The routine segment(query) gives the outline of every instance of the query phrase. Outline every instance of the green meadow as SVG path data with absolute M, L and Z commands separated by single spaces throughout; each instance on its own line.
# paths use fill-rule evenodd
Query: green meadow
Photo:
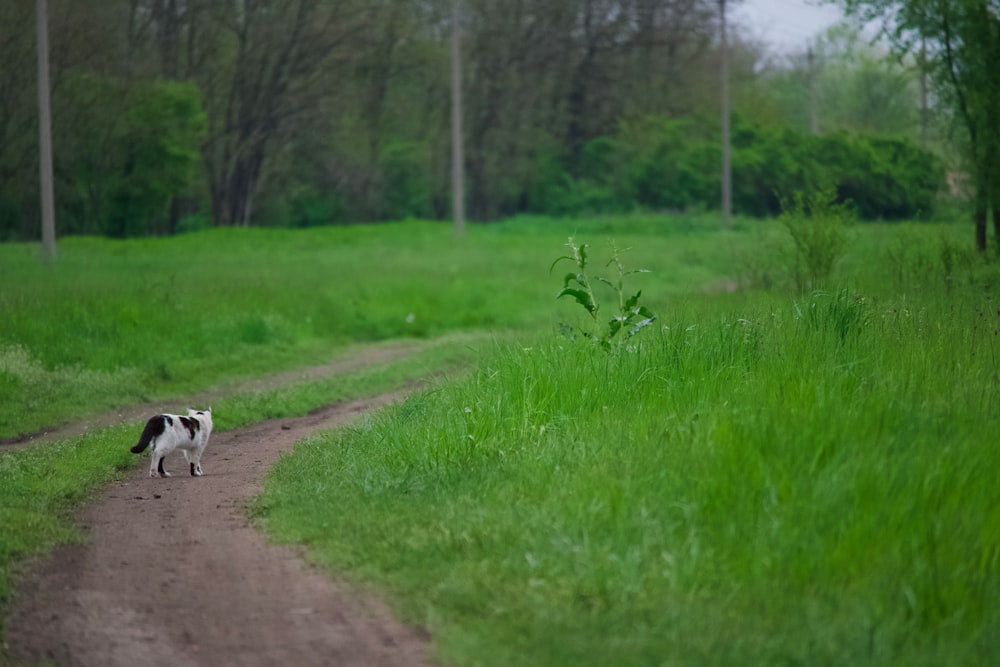
M 421 222 L 303 230 L 219 229 L 165 239 L 114 241 L 75 237 L 61 241 L 58 264 L 42 266 L 35 245 L 0 244 L 0 439 L 117 406 L 163 399 L 350 354 L 360 346 L 408 337 L 416 344 L 414 356 L 334 380 L 231 396 L 215 407 L 221 429 L 383 389 L 445 369 L 429 388 L 350 427 L 306 440 L 274 467 L 252 512 L 276 540 L 305 545 L 310 558 L 384 594 L 405 621 L 426 626 L 445 665 L 991 665 L 1000 651 L 1000 264 L 971 252 L 971 230 L 959 225 L 865 224 L 842 229 L 844 245 L 830 271 L 813 271 L 823 260 L 795 250 L 789 230 L 776 221 L 742 221 L 723 231 L 713 217 L 635 216 L 584 220 L 519 219 L 471 229 L 456 241 L 447 225 Z M 80 439 L 0 453 L 0 598 L 7 596 L 15 564 L 28 554 L 76 536 L 65 517 L 90 491 L 136 463 L 123 447 L 134 434 L 125 424 Z M 615 290 L 593 279 L 596 321 L 571 296 L 555 299 L 573 265 L 563 260 L 568 236 L 589 245 L 589 275 L 618 279 L 609 261 L 612 238 L 626 268 L 650 270 L 623 276 L 624 285 L 657 319 L 629 339 L 622 333 L 605 349 L 579 332 L 600 333 L 618 306 Z

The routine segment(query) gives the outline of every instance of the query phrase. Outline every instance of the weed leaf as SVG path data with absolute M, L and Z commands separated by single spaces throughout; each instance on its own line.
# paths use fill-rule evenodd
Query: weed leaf
M 651 316 L 634 324 L 630 329 L 627 336 L 631 337 L 635 335 L 642 329 L 652 324 L 656 320 L 656 316 Z
M 583 306 L 591 315 L 594 315 L 596 311 L 596 305 L 591 299 L 589 294 L 585 290 L 567 287 L 559 291 L 556 297 L 557 299 L 567 295 L 572 296 L 576 302 Z
M 627 299 L 624 305 L 624 311 L 631 311 L 636 308 L 637 303 L 639 298 L 641 294 L 641 290 L 635 294 Z

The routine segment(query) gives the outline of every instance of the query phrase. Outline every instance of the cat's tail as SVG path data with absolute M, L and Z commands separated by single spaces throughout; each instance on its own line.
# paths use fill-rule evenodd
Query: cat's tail
M 164 433 L 168 421 L 173 422 L 167 415 L 160 414 L 150 418 L 147 422 L 137 444 L 129 450 L 133 453 L 140 453 L 144 451 L 155 438 Z

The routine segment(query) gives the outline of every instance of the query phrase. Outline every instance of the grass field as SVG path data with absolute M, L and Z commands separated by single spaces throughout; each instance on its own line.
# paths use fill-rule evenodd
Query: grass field
M 365 425 L 307 442 L 275 468 L 257 508 L 269 529 L 285 540 L 308 545 L 316 559 L 398 592 L 408 619 L 427 624 L 454 665 L 770 665 L 775 664 L 990 665 L 1000 656 L 1000 380 L 1000 311 L 984 298 L 911 300 L 907 310 L 847 294 L 813 295 L 799 304 L 751 304 L 724 314 L 712 306 L 682 308 L 637 347 L 613 355 L 550 340 L 495 350 L 472 376 L 411 400 Z
M 412 222 L 384 226 L 303 230 L 222 230 L 145 241 L 63 240 L 57 266 L 41 266 L 34 246 L 0 244 L 0 439 L 116 405 L 176 397 L 224 382 L 321 361 L 350 344 L 401 337 L 427 339 L 423 357 L 361 374 L 353 381 L 237 397 L 217 411 L 231 429 L 265 411 L 291 415 L 325 401 L 378 390 L 417 374 L 480 357 L 471 374 L 447 381 L 358 426 L 305 442 L 273 471 L 254 512 L 279 539 L 308 544 L 312 557 L 388 591 L 406 619 L 429 626 L 442 656 L 456 664 L 992 664 L 1000 653 L 1000 452 L 1000 315 L 998 266 L 965 251 L 970 231 L 959 226 L 865 225 L 850 230 L 846 253 L 825 282 L 795 292 L 785 233 L 778 224 L 744 222 L 723 233 L 713 219 L 635 217 L 581 221 L 519 220 L 471 230 L 457 243 L 446 225 Z M 74 534 L 65 524 L 66 510 L 130 463 L 118 445 L 124 434 L 112 429 L 88 438 L 0 456 L 0 599 L 16 559 Z M 607 241 L 614 237 L 628 267 L 652 270 L 625 279 L 659 318 L 629 343 L 606 351 L 558 335 L 558 323 L 600 328 L 570 299 L 554 300 L 566 268 L 548 269 L 570 235 L 591 244 L 593 272 L 607 274 Z M 471 331 L 459 354 L 441 335 Z M 598 291 L 607 315 L 611 293 Z

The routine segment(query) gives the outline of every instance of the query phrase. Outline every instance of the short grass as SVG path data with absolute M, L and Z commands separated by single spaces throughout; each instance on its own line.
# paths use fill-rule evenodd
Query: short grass
M 390 592 L 406 620 L 428 626 L 445 661 L 465 665 L 993 665 L 1000 657 L 1000 308 L 997 267 L 967 256 L 951 264 L 948 230 L 904 226 L 862 229 L 836 280 L 851 287 L 798 295 L 776 292 L 672 298 L 654 330 L 611 354 L 550 335 L 495 347 L 470 377 L 448 382 L 362 424 L 305 441 L 272 471 L 255 511 L 265 527 L 281 540 L 307 545 L 313 558 Z

